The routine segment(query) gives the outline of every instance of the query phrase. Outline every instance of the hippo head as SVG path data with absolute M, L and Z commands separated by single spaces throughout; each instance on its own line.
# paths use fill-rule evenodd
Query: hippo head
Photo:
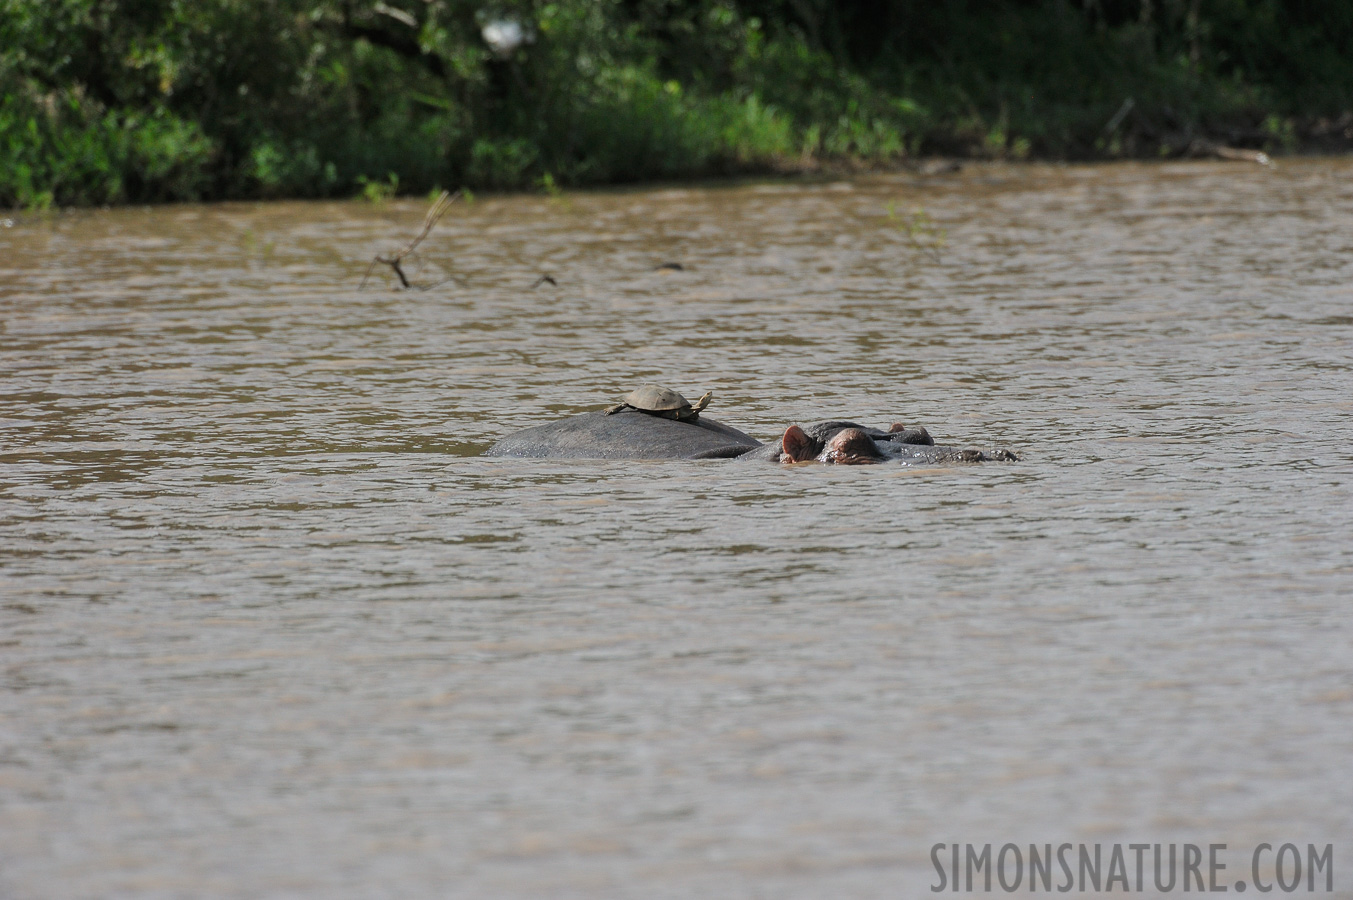
M 842 428 L 826 439 L 808 433 L 795 424 L 787 428 L 782 438 L 780 462 L 795 463 L 813 461 L 832 464 L 867 464 L 879 462 L 882 458 L 873 438 L 862 429 L 857 427 Z

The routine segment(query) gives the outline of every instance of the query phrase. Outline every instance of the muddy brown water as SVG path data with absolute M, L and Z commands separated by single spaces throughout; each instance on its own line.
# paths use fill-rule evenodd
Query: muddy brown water
M 1291 160 L 1271 170 L 1239 163 L 968 168 L 956 175 L 487 198 L 454 208 L 424 245 L 414 291 L 394 291 L 387 270 L 359 291 L 365 261 L 415 232 L 425 204 L 239 204 L 9 216 L 0 247 L 0 897 L 929 897 L 935 842 L 1227 842 L 1228 879 L 1248 874 L 1248 848 L 1260 842 L 1334 843 L 1338 891 L 1349 897 L 1353 823 L 1353 160 Z M 769 439 L 787 424 L 829 418 L 923 423 L 940 441 L 1018 449 L 1019 464 L 932 468 L 527 461 L 477 457 L 499 435 L 558 416 L 600 407 L 647 379 L 716 398 L 707 414 Z

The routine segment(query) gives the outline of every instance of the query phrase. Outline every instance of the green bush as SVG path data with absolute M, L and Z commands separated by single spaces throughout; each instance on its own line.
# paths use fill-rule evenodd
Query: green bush
M 390 189 L 419 194 L 439 186 L 530 187 L 545 177 L 572 184 L 768 170 L 845 157 L 879 163 L 926 151 L 985 156 L 1101 157 L 1182 152 L 1198 136 L 1289 151 L 1303 146 L 1314 122 L 1347 114 L 1353 105 L 1353 4 L 1313 4 L 1292 0 L 633 0 L 501 0 L 495 5 L 451 0 L 0 0 L 0 206 L 37 206 L 249 197 L 344 196 Z M 496 53 L 483 34 L 495 18 L 517 22 L 524 41 Z

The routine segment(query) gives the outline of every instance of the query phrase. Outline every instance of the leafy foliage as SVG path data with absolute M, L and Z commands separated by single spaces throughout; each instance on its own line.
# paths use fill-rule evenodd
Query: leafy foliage
M 1286 0 L 502 0 L 494 4 L 456 0 L 0 0 L 0 205 L 91 204 L 231 197 L 378 195 L 462 184 L 499 188 L 615 181 L 795 167 L 833 159 L 889 160 L 927 151 L 993 156 L 1101 156 L 1176 153 L 1204 134 L 1279 151 L 1303 144 L 1313 122 L 1346 116 L 1353 105 L 1353 5 Z M 516 36 L 516 46 L 494 46 L 491 35 Z

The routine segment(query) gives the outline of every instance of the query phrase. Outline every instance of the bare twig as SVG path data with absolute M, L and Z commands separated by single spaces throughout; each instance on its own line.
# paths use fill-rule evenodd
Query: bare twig
M 1122 123 L 1135 106 L 1135 99 L 1129 96 L 1123 102 L 1114 115 L 1104 126 L 1104 132 L 1110 134 L 1116 130 Z
M 373 259 L 365 273 L 359 290 L 364 287 L 372 269 L 379 263 L 391 266 L 404 288 L 411 288 L 410 283 L 401 266 L 404 259 L 411 254 L 427 236 L 438 221 L 455 201 L 461 197 L 462 191 L 451 193 L 443 190 L 426 215 L 420 232 L 406 245 L 396 253 L 388 256 L 377 255 Z

